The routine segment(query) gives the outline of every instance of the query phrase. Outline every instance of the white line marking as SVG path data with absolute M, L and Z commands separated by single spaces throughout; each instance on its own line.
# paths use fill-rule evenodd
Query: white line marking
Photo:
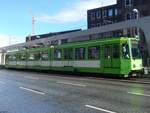
M 57 83 L 60 84 L 70 85 L 75 86 L 86 87 L 86 85 L 80 84 L 78 84 L 67 82 L 58 81 Z
M 146 94 L 139 93 L 129 92 L 128 92 L 129 94 L 142 96 L 150 97 L 150 95 Z
M 101 111 L 103 111 L 109 113 L 117 113 L 115 112 L 104 109 L 93 106 L 89 105 L 86 105 L 84 106 L 90 108 L 95 109 Z
M 39 94 L 44 95 L 45 95 L 45 93 L 31 89 L 23 87 L 18 87 L 21 89 L 25 90 Z
M 24 76 L 24 78 L 36 80 L 39 80 L 39 78 L 37 77 L 28 76 Z
M 7 84 L 5 82 L 1 81 L 0 80 L 0 84 Z

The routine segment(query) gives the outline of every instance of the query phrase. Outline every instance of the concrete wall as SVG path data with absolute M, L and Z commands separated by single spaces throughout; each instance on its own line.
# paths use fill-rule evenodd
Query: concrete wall
M 0 66 L 2 63 L 2 54 L 0 52 Z
M 0 65 L 5 65 L 5 53 L 0 53 Z

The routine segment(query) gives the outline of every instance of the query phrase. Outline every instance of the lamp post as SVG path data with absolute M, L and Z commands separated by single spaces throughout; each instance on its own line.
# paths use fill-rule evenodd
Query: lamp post
M 140 14 L 139 16 L 139 12 L 138 9 L 134 9 L 132 10 L 134 13 L 134 19 L 137 19 L 138 21 Z M 136 38 L 140 39 L 140 32 L 138 27 L 137 29 L 137 34 Z
M 133 9 L 133 11 L 136 15 L 136 19 L 139 19 L 139 13 L 138 9 Z

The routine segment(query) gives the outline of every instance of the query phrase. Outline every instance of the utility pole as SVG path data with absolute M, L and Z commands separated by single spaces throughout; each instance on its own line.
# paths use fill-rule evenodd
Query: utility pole
M 11 35 L 9 35 L 9 37 L 7 38 L 9 38 L 8 42 L 8 46 L 11 46 L 14 42 L 16 37 Z M 13 42 L 13 43 L 12 44 L 12 42 Z
M 10 34 L 9 39 L 9 45 L 8 43 L 9 47 L 11 44 L 12 36 Z
M 34 18 L 36 18 L 32 12 L 31 10 L 30 13 L 30 14 L 32 18 L 32 35 L 35 35 L 35 25 L 36 19 Z

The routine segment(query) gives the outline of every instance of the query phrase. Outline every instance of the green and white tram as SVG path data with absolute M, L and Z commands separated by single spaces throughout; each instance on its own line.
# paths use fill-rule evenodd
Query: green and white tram
M 131 76 L 136 75 L 141 73 L 143 69 L 142 65 L 142 61 L 140 53 L 138 44 L 138 40 L 134 38 L 127 38 L 123 37 L 121 38 L 101 39 L 97 40 L 93 40 L 78 42 L 70 43 L 42 48 L 34 48 L 21 51 L 7 53 L 6 58 L 6 63 L 5 67 L 7 68 L 26 69 L 32 69 L 58 71 L 79 72 L 92 73 L 109 74 L 111 77 L 111 74 L 118 76 L 128 77 Z

